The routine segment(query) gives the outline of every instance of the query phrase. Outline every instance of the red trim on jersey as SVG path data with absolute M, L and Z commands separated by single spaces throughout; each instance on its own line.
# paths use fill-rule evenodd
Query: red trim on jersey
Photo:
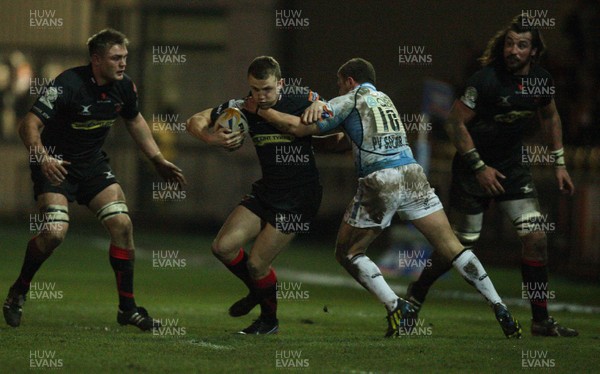
M 127 249 L 118 247 L 113 244 L 110 245 L 109 253 L 110 257 L 123 260 L 133 260 L 134 258 L 134 253 L 135 253 L 133 249 Z

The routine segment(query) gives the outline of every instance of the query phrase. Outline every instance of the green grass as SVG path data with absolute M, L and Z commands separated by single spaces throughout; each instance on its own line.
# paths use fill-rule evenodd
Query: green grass
M 512 312 L 524 323 L 525 337 L 521 341 L 505 340 L 490 310 L 483 301 L 473 302 L 445 299 L 432 294 L 420 316 L 432 334 L 392 340 L 382 338 L 386 326 L 384 308 L 363 289 L 343 286 L 328 286 L 286 278 L 286 269 L 327 274 L 351 279 L 333 260 L 331 243 L 317 244 L 301 238 L 277 259 L 276 265 L 280 270 L 280 281 L 293 282 L 309 295 L 307 300 L 279 300 L 280 333 L 276 336 L 238 336 L 235 332 L 251 323 L 256 314 L 236 319 L 227 316 L 226 311 L 230 304 L 245 293 L 241 283 L 224 269 L 209 253 L 211 237 L 137 231 L 136 296 L 139 304 L 146 306 L 154 317 L 178 322 L 165 337 L 143 332 L 131 327 L 121 327 L 115 322 L 117 297 L 114 288 L 114 279 L 107 257 L 108 240 L 100 228 L 70 232 L 66 241 L 40 271 L 34 281 L 54 284 L 63 297 L 52 300 L 28 300 L 25 305 L 22 326 L 18 328 L 0 327 L 0 372 L 30 372 L 30 353 L 53 354 L 62 364 L 62 372 L 164 373 L 169 372 L 232 373 L 268 373 L 291 369 L 277 368 L 277 355 L 287 359 L 292 355 L 308 368 L 294 370 L 323 373 L 473 372 L 481 373 L 522 371 L 522 352 L 545 353 L 555 372 L 589 372 L 598 367 L 598 343 L 600 324 L 596 315 L 560 312 L 553 313 L 557 319 L 580 330 L 581 336 L 574 339 L 534 338 L 528 333 L 529 309 L 515 307 Z M 0 244 L 3 255 L 0 264 L 0 292 L 4 293 L 17 275 L 29 233 L 20 226 L 3 225 L 0 231 Z M 560 301 L 597 306 L 600 287 L 553 278 L 551 286 Z M 502 296 L 520 297 L 520 275 L 517 270 L 487 269 Z M 180 250 L 179 259 L 186 259 L 186 267 L 155 269 L 151 263 L 154 250 Z M 436 289 L 471 291 L 469 286 L 453 274 L 435 285 Z M 407 284 L 407 278 L 389 278 L 392 284 Z

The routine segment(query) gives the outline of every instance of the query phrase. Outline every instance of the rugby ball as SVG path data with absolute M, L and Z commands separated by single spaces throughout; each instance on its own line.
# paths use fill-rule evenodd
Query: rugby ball
M 239 131 L 244 134 L 248 132 L 248 123 L 247 119 L 240 109 L 230 107 L 223 110 L 223 111 L 217 119 L 215 123 L 220 126 L 233 132 L 237 132 Z

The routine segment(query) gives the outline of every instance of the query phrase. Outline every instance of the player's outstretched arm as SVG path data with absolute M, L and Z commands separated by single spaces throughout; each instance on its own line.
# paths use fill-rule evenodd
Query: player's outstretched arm
M 559 190 L 563 193 L 573 195 L 575 191 L 574 185 L 566 168 L 564 157 L 564 150 L 562 140 L 562 127 L 561 120 L 556 107 L 554 99 L 552 99 L 548 105 L 539 109 L 538 112 L 539 119 L 545 136 L 552 149 L 551 153 L 554 157 L 555 175 L 557 179 Z
M 280 112 L 271 108 L 263 108 L 259 107 L 257 102 L 250 96 L 245 99 L 244 105 L 244 109 L 252 113 L 255 113 L 273 125 L 280 131 L 291 134 L 297 137 L 303 137 L 320 133 L 318 126 L 315 124 L 306 125 L 301 122 L 301 118 L 298 116 Z
M 466 124 L 475 116 L 475 112 L 469 108 L 459 100 L 456 100 L 452 108 L 445 127 L 447 134 L 459 153 L 472 169 L 475 174 L 479 184 L 490 195 L 498 195 L 504 193 L 505 191 L 498 178 L 505 179 L 504 175 L 494 168 L 485 164 L 481 159 L 473 141 L 467 129 Z
M 297 137 L 303 137 L 321 133 L 318 127 L 315 123 L 306 125 L 301 122 L 301 117 L 280 112 L 274 109 L 270 108 L 265 109 L 259 108 L 257 114 L 279 129 L 280 131 L 292 134 Z
M 186 185 L 187 182 L 181 169 L 172 163 L 166 160 L 162 154 L 151 133 L 146 121 L 142 115 L 139 112 L 138 115 L 132 119 L 124 121 L 126 122 L 127 129 L 138 146 L 142 151 L 152 162 L 160 176 L 167 181 L 176 183 L 180 186 Z
M 41 141 L 41 130 L 44 126 L 40 119 L 30 111 L 20 123 L 18 131 L 21 138 L 30 155 L 30 160 L 33 160 L 39 164 L 43 174 L 53 185 L 57 185 L 63 182 L 68 173 L 63 165 L 70 165 L 69 161 L 58 159 L 48 153 Z
M 209 108 L 194 115 L 187 120 L 187 131 L 191 136 L 195 137 L 212 146 L 219 146 L 231 151 L 239 148 L 243 140 L 243 134 L 240 132 L 234 133 L 220 126 L 215 126 L 211 119 L 211 113 L 212 109 Z

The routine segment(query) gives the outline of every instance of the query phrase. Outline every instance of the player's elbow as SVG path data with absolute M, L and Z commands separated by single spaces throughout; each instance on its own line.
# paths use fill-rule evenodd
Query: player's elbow
M 193 117 L 191 117 L 186 120 L 186 131 L 189 135 L 193 135 L 193 132 L 192 127 L 194 126 Z
M 199 136 L 201 131 L 200 118 L 196 115 L 193 116 L 187 119 L 186 124 L 186 132 L 190 135 L 198 138 L 202 138 Z

